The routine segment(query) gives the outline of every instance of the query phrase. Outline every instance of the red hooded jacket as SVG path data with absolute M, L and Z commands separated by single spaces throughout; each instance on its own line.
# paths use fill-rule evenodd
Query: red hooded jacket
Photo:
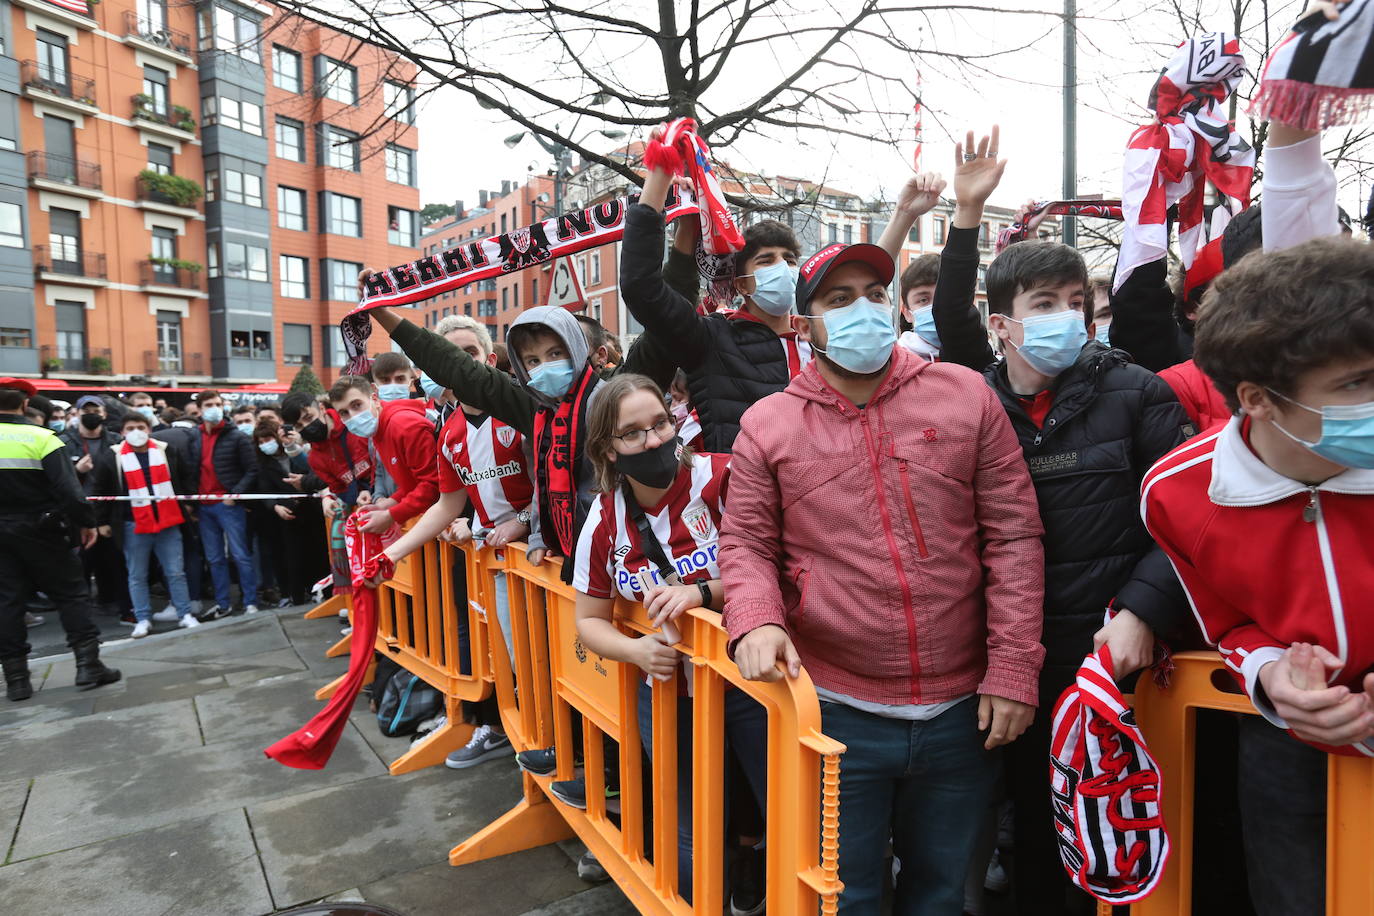
M 390 510 L 393 519 L 400 524 L 423 512 L 436 502 L 439 494 L 436 432 L 426 414 L 423 401 L 407 399 L 385 402 L 382 407 L 379 423 L 374 439 L 380 461 L 396 483 L 394 498 L 398 501 Z
M 325 412 L 329 415 L 333 433 L 326 440 L 312 444 L 307 457 L 311 469 L 329 488 L 336 496 L 345 493 L 357 478 L 361 480 L 363 489 L 370 489 L 372 485 L 373 471 L 367 442 L 364 438 L 352 435 L 347 436 L 347 455 L 345 455 L 344 423 L 335 410 L 327 408 Z
M 1222 395 L 1213 382 L 1193 360 L 1189 360 L 1158 371 L 1158 376 L 1168 384 L 1194 424 L 1196 432 L 1201 433 L 1226 422 L 1232 415 Z
M 835 391 L 811 363 L 783 391 L 764 398 L 746 411 L 733 452 L 730 492 L 719 543 L 726 598 L 724 621 L 732 643 L 765 623 L 785 628 L 816 685 L 860 700 L 888 704 L 932 704 L 978 692 L 1036 705 L 1042 646 L 1044 556 L 1039 508 L 1022 450 L 998 397 L 976 372 L 950 363 L 933 363 L 895 346 L 888 375 L 862 411 Z

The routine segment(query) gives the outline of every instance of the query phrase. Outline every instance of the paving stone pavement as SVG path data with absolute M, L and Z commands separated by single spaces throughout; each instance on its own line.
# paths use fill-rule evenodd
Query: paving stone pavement
M 197 630 L 161 632 L 139 642 L 107 638 L 102 657 L 125 674 L 120 683 L 89 692 L 76 692 L 70 655 L 31 660 L 37 694 L 29 702 L 0 704 L 0 911 L 17 916 L 160 916 L 263 916 L 321 900 L 365 900 L 389 906 L 408 916 L 563 916 L 632 914 L 635 910 L 613 885 L 590 886 L 576 877 L 577 844 L 557 844 L 455 869 L 447 864 L 448 849 L 517 802 L 520 786 L 513 761 L 494 761 L 461 773 L 437 767 L 393 778 L 386 765 L 406 750 L 408 740 L 383 738 L 361 700 L 327 769 L 319 771 L 292 770 L 267 759 L 261 749 L 301 725 L 320 707 L 313 690 L 347 669 L 347 658 L 325 659 L 323 652 L 339 638 L 334 620 L 303 621 L 300 607 L 211 623 Z

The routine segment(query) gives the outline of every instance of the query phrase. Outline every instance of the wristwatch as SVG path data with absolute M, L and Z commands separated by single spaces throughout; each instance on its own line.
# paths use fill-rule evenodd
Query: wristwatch
M 532 518 L 532 514 L 528 508 L 518 511 L 515 517 L 518 522 L 525 526 L 529 526 Z
M 698 582 L 697 585 L 700 591 L 702 599 L 702 608 L 709 608 L 712 600 L 712 592 L 710 586 L 705 582 Z

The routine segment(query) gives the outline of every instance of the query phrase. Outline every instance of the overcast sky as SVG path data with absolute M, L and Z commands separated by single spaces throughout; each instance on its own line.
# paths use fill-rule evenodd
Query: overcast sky
M 983 130 L 995 122 L 1001 125 L 1003 154 L 1012 160 L 994 203 L 1013 207 L 1029 197 L 1059 197 L 1062 181 L 1062 39 L 1056 20 L 975 12 L 945 23 L 946 35 L 922 37 L 922 46 L 1012 48 L 1042 35 L 1032 46 L 987 62 L 997 76 L 971 76 L 972 85 L 926 73 L 922 89 L 926 105 L 924 167 L 949 171 L 953 158 L 953 133 L 968 128 Z M 1119 196 L 1121 154 L 1130 132 L 1147 119 L 1145 104 L 1157 70 L 1183 36 L 1176 15 L 1152 0 L 1083 0 L 1079 56 L 1078 156 L 1079 192 Z M 442 89 L 425 100 L 418 120 L 421 131 L 420 182 L 423 202 L 477 201 L 479 188 L 498 189 L 502 179 L 523 179 L 531 168 L 545 171 L 552 160 L 529 138 L 512 151 L 501 141 L 521 129 L 496 112 L 483 110 L 457 89 Z M 736 167 L 814 179 L 824 176 L 829 184 L 870 198 L 886 191 L 888 199 L 912 171 L 912 117 L 890 126 L 900 139 L 897 143 L 843 139 L 802 148 L 791 136 L 746 140 L 719 154 Z M 1200 8 L 1206 28 L 1223 28 L 1232 20 L 1231 4 L 1220 0 L 1186 0 L 1187 9 Z M 1360 212 L 1369 190 L 1345 170 L 1341 201 L 1350 212 Z M 1272 40 L 1279 38 L 1301 9 L 1300 3 L 1274 3 L 1271 21 Z M 1253 71 L 1262 63 L 1253 50 L 1246 61 Z M 1359 156 L 1374 159 L 1368 147 Z M 619 145 L 604 140 L 602 150 Z

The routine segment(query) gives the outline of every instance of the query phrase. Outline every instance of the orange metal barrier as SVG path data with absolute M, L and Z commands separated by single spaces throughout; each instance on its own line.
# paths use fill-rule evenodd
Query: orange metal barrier
M 514 643 L 513 665 L 495 612 L 486 614 L 489 656 L 504 724 L 516 751 L 558 746 L 558 772 L 545 778 L 522 773 L 524 797 L 515 808 L 450 852 L 454 866 L 550 843 L 576 833 L 643 914 L 721 913 L 725 898 L 723 853 L 720 840 L 725 835 L 724 698 L 727 684 L 744 691 L 767 712 L 768 778 L 765 845 L 770 913 L 835 913 L 840 885 L 837 874 L 839 756 L 845 747 L 822 734 L 819 706 L 809 677 L 769 684 L 745 681 L 725 651 L 727 636 L 715 612 L 696 610 L 678 620 L 684 639 L 676 646 L 692 667 L 694 878 L 689 905 L 680 893 L 677 873 L 677 698 L 672 686 L 653 685 L 652 829 L 645 849 L 646 807 L 638 719 L 639 668 L 599 657 L 584 647 L 575 633 L 575 590 L 561 582 L 556 561 L 533 567 L 517 544 L 501 553 L 469 549 L 469 583 L 485 601 L 495 594 L 495 574 L 506 575 Z M 550 782 L 573 778 L 573 710 L 581 714 L 588 808 L 584 811 L 560 803 L 547 793 Z M 606 810 L 603 735 L 619 744 L 620 821 Z M 628 632 L 651 632 L 641 605 L 619 602 L 616 619 Z
M 1140 680 L 1135 697 L 1136 718 L 1162 773 L 1162 811 L 1172 839 L 1173 852 L 1160 883 L 1150 897 L 1131 906 L 1131 916 L 1180 916 L 1191 912 L 1194 851 L 1192 847 L 1197 709 L 1211 709 L 1257 715 L 1249 699 L 1240 692 L 1216 655 L 1210 652 L 1189 652 L 1176 655 L 1171 687 L 1161 692 L 1148 677 Z M 1327 916 L 1368 916 L 1374 912 L 1374 772 L 1374 759 L 1330 755 L 1329 759 L 1327 845 Z

